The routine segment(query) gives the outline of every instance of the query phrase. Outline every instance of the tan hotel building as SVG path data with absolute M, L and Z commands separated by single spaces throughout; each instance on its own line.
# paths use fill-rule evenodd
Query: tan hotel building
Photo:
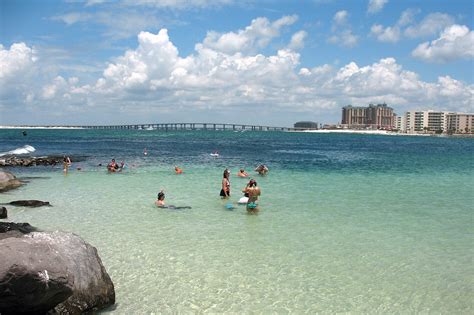
M 348 128 L 359 129 L 365 128 L 376 129 L 391 129 L 395 128 L 396 121 L 393 109 L 385 104 L 379 104 L 375 105 L 371 104 L 366 107 L 354 107 L 351 105 L 346 106 L 342 108 L 342 119 L 341 124 L 347 126 Z

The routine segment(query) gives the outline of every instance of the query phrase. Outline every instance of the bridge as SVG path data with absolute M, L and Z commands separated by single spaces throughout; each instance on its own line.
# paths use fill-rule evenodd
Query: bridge
M 125 129 L 134 130 L 160 130 L 164 131 L 187 130 L 219 130 L 242 131 L 295 131 L 308 130 L 303 128 L 280 127 L 256 125 L 223 123 L 156 123 L 154 124 L 140 124 L 118 125 L 99 125 L 77 126 L 61 126 L 64 127 L 75 128 L 90 129 L 127 130 Z

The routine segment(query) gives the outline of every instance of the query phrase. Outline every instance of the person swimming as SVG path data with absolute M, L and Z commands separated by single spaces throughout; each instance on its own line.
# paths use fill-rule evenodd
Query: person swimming
M 155 204 L 159 207 L 164 207 L 165 205 L 164 198 L 165 200 L 165 195 L 163 190 L 162 190 L 158 193 L 157 197 L 157 201 L 156 199 Z
M 265 175 L 267 174 L 269 170 L 267 166 L 264 164 L 262 164 L 258 166 L 255 170 L 256 171 L 261 175 Z
M 183 172 L 183 170 L 177 166 L 175 166 L 175 173 L 178 174 L 182 174 Z
M 112 159 L 110 163 L 107 166 L 107 170 L 110 172 L 115 172 L 120 168 L 118 164 L 116 163 L 115 159 Z
M 192 209 L 193 208 L 189 206 L 185 206 L 165 205 L 165 200 L 164 202 L 165 196 L 164 191 L 162 190 L 158 193 L 157 198 L 156 202 L 155 200 L 155 205 L 160 208 L 162 208 L 176 210 L 188 209 Z
M 237 174 L 238 177 L 248 177 L 249 175 L 250 174 L 246 173 L 244 169 L 240 169 L 240 170 Z

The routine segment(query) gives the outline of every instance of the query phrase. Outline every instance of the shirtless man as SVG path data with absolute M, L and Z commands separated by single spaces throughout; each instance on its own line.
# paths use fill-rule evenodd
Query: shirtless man
M 257 182 L 255 180 L 251 179 L 249 183 L 245 189 L 244 190 L 245 193 L 248 194 L 247 211 L 250 213 L 254 213 L 258 212 L 258 205 L 257 200 L 258 202 L 258 198 L 261 194 L 261 189 L 257 186 Z

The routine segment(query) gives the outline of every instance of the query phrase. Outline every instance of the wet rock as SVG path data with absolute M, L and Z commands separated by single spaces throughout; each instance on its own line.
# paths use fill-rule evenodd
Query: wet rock
M 22 185 L 21 181 L 16 178 L 12 173 L 0 170 L 0 192 L 2 192 L 17 188 L 21 186 Z
M 0 240 L 0 314 L 21 313 L 44 313 L 48 311 L 54 311 L 60 314 L 80 314 L 100 310 L 115 303 L 115 293 L 113 284 L 102 263 L 96 249 L 74 234 L 55 231 L 57 232 L 33 232 L 18 238 L 12 237 Z
M 35 200 L 16 200 L 18 201 L 13 201 L 9 203 L 10 205 L 17 206 L 32 207 L 51 206 L 49 202 L 45 201 Z
M 21 237 L 25 234 L 32 232 L 38 231 L 38 229 L 34 227 L 27 223 L 22 223 L 4 222 L 0 222 L 0 240 L 5 238 L 12 237 Z
M 4 207 L 0 207 L 0 219 L 4 219 L 7 218 L 7 209 Z

